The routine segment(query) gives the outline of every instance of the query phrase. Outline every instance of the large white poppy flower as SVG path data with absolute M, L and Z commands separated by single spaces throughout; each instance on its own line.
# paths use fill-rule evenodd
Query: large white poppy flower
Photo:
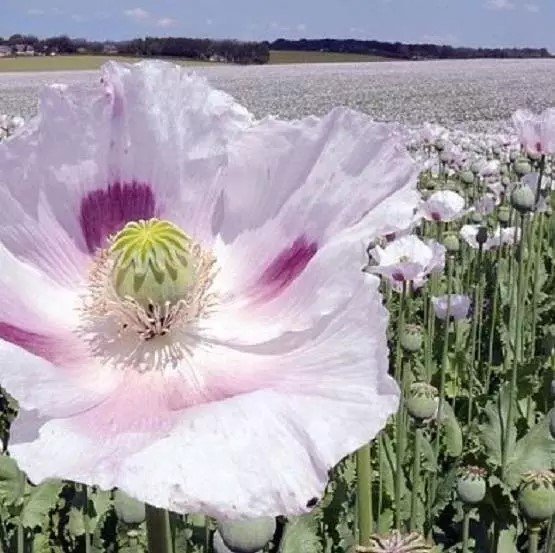
M 9 451 L 34 483 L 55 476 L 108 488 L 119 487 L 137 499 L 180 512 L 203 512 L 219 517 L 255 517 L 304 512 L 324 493 L 330 467 L 379 433 L 399 403 L 398 387 L 388 373 L 387 316 L 378 291 L 379 280 L 362 272 L 366 240 L 379 236 L 394 221 L 398 230 L 409 224 L 418 201 L 415 165 L 387 124 L 374 123 L 365 115 L 340 108 L 323 117 L 287 122 L 271 119 L 257 122 L 228 96 L 173 65 L 153 62 L 134 65 L 109 64 L 95 89 L 55 86 L 43 92 L 39 117 L 0 147 L 0 197 L 4 212 L 0 224 L 0 384 L 19 401 L 21 411 L 13 429 Z
M 465 201 L 463 197 L 454 191 L 447 190 L 434 192 L 421 206 L 421 211 L 423 216 L 426 220 L 440 222 L 450 222 L 456 220 L 461 217 L 466 213 L 465 206 Z
M 437 318 L 444 320 L 447 318 L 447 314 L 449 311 L 449 318 L 458 321 L 467 317 L 470 309 L 471 300 L 467 295 L 453 294 L 430 298 L 431 299 L 434 311 Z

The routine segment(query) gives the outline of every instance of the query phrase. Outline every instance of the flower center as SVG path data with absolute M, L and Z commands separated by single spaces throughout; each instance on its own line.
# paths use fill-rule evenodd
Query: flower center
M 156 342 L 156 350 L 164 349 L 170 352 L 171 357 L 181 357 L 186 347 L 186 327 L 206 315 L 215 302 L 215 295 L 209 292 L 215 273 L 215 259 L 211 253 L 203 250 L 191 237 L 171 222 L 155 219 L 130 222 L 110 239 L 109 247 L 99 253 L 90 275 L 88 292 L 85 298 L 83 311 L 85 315 L 81 330 L 93 343 L 95 352 L 105 356 L 116 341 L 119 349 L 129 347 L 129 357 L 140 363 L 151 348 L 146 349 L 141 346 L 150 341 Z

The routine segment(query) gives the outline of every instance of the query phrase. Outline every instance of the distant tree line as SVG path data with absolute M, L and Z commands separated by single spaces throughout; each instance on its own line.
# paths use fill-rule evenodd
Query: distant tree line
M 456 47 L 447 45 L 427 44 L 406 44 L 398 42 L 393 43 L 371 40 L 341 39 L 305 39 L 297 40 L 279 39 L 270 44 L 272 50 L 318 51 L 340 53 L 349 53 L 371 55 L 407 60 L 414 59 L 461 59 L 484 58 L 546 58 L 552 56 L 546 48 L 478 48 Z
M 81 38 L 71 38 L 65 35 L 41 39 L 32 35 L 15 34 L 6 39 L 0 38 L 0 45 L 13 47 L 15 54 L 17 46 L 25 45 L 33 48 L 37 54 L 98 54 L 125 55 L 145 57 L 184 57 L 200 60 L 246 64 L 264 64 L 268 62 L 270 57 L 269 44 L 265 42 L 245 42 L 234 40 L 223 40 L 201 39 L 178 37 L 152 37 L 140 38 L 128 41 L 110 42 L 89 41 Z

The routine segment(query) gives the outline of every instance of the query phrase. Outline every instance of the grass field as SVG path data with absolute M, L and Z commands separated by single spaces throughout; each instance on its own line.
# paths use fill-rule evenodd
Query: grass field
M 271 51 L 270 64 L 277 64 L 304 63 L 328 63 L 351 62 L 369 62 L 386 61 L 389 59 L 383 57 L 366 55 L 343 53 L 319 52 L 291 51 Z
M 0 58 L 0 73 L 5 72 L 65 71 L 80 70 L 95 70 L 99 68 L 107 61 L 111 59 L 116 59 L 120 61 L 137 61 L 139 58 L 125 57 L 76 55 L 70 56 L 15 58 Z M 386 59 L 374 56 L 320 52 L 284 51 L 271 51 L 270 64 L 314 63 L 363 62 L 382 61 Z M 173 60 L 185 65 L 207 65 L 207 63 L 191 59 Z

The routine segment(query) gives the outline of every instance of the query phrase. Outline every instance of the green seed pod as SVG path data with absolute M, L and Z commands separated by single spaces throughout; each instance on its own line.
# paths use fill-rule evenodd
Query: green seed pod
M 270 542 L 274 535 L 276 528 L 276 522 L 274 518 L 261 518 L 257 519 L 229 521 L 218 521 L 218 529 L 225 544 L 233 553 L 255 553 L 264 548 Z
M 521 176 L 531 172 L 532 169 L 530 164 L 527 159 L 523 159 L 522 158 L 515 161 L 514 166 L 514 170 L 517 174 L 517 175 Z
M 422 382 L 411 384 L 409 395 L 405 402 L 407 410 L 412 417 L 419 420 L 425 420 L 434 417 L 437 411 L 438 405 L 438 392 L 436 388 L 428 384 Z
M 472 184 L 474 181 L 474 174 L 470 171 L 463 171 L 459 176 L 461 181 L 466 184 Z
M 482 501 L 486 494 L 486 479 L 485 481 L 486 472 L 484 469 L 474 466 L 470 466 L 463 469 L 457 481 L 457 493 L 462 502 L 468 505 L 473 505 Z
M 507 187 L 511 184 L 511 181 L 509 177 L 507 176 L 503 176 L 501 181 L 502 185 L 506 188 Z
M 508 175 L 509 171 L 508 167 L 506 165 L 502 165 L 500 168 L 500 171 L 501 175 L 505 176 Z
M 475 175 L 479 174 L 482 168 L 482 164 L 483 165 L 481 161 L 475 161 L 477 162 L 473 162 L 470 168 L 470 169 Z
M 120 490 L 116 490 L 114 494 L 114 506 L 118 519 L 127 524 L 141 524 L 145 519 L 145 504 L 129 496 Z
M 525 186 L 519 186 L 512 192 L 511 197 L 511 205 L 517 210 L 521 213 L 525 213 L 529 212 L 533 210 L 535 205 L 535 194 L 529 187 Z
M 524 474 L 522 483 L 519 494 L 519 503 L 520 507 L 527 519 L 531 522 L 540 522 L 551 518 L 555 513 L 555 498 L 554 475 L 553 471 L 532 471 Z
M 397 531 L 393 531 L 392 533 L 384 536 L 373 535 L 371 538 L 368 546 L 358 548 L 359 553 L 431 553 L 433 546 L 426 543 L 425 539 L 419 533 L 413 533 L 404 535 Z
M 402 348 L 406 351 L 412 353 L 418 352 L 421 348 L 422 342 L 422 332 L 420 327 L 416 325 L 406 325 L 403 333 L 401 334 L 400 339 Z
M 460 249 L 460 241 L 457 235 L 452 233 L 449 233 L 445 235 L 444 234 L 443 243 L 447 251 L 447 252 L 452 254 L 457 253 Z
M 480 224 L 483 220 L 483 216 L 479 212 L 475 211 L 473 213 L 472 211 L 471 218 L 472 222 L 476 224 Z
M 504 206 L 500 206 L 497 212 L 497 217 L 500 223 L 508 223 L 510 219 L 510 209 L 508 206 L 502 205 Z

